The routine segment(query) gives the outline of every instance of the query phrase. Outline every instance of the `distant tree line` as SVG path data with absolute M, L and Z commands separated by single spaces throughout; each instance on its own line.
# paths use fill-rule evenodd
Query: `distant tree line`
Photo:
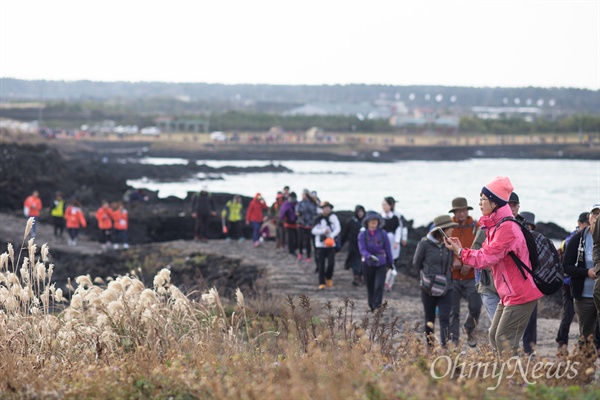
M 173 112 L 177 109 L 194 109 L 209 112 L 221 112 L 229 110 L 241 110 L 257 112 L 280 112 L 298 105 L 317 102 L 328 103 L 352 103 L 386 101 L 401 101 L 410 107 L 449 108 L 464 109 L 476 106 L 500 107 L 505 106 L 538 106 L 545 110 L 554 109 L 560 114 L 598 114 L 599 91 L 574 88 L 544 88 L 534 87 L 512 88 L 425 86 L 370 85 L 362 84 L 338 85 L 259 85 L 241 84 L 233 85 L 198 83 L 136 82 L 117 82 L 21 80 L 10 78 L 0 78 L 0 102 L 61 100 L 68 101 L 124 101 L 147 111 L 156 110 L 157 106 L 164 112 Z
M 482 119 L 474 117 L 461 117 L 459 131 L 463 133 L 518 134 L 543 133 L 570 133 L 577 132 L 596 133 L 600 132 L 600 115 L 574 115 L 560 118 L 555 120 L 542 118 L 529 122 L 523 119 L 516 118 L 498 119 Z

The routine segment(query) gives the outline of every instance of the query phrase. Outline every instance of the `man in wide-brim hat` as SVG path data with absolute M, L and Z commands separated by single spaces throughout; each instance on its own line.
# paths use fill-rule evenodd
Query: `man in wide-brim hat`
M 476 346 L 475 331 L 480 316 L 482 303 L 481 298 L 477 291 L 474 269 L 467 265 L 463 265 L 459 258 L 455 257 L 453 265 L 452 275 L 454 282 L 454 297 L 452 310 L 450 316 L 450 328 L 451 340 L 457 343 L 459 339 L 460 331 L 464 331 L 467 335 L 468 345 L 472 347 Z M 460 238 L 461 243 L 467 243 L 471 245 L 475 239 L 476 233 L 479 227 L 479 223 L 469 216 L 469 210 L 474 209 L 469 206 L 466 198 L 462 197 L 457 197 L 452 200 L 452 207 L 449 212 L 454 214 L 452 221 L 457 224 L 453 232 L 453 236 Z M 462 297 L 467 300 L 469 313 L 461 329 L 460 328 L 460 305 Z

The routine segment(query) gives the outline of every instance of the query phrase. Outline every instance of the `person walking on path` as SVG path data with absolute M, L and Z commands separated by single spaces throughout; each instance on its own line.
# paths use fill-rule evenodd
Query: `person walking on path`
M 108 200 L 102 200 L 101 207 L 97 211 L 95 215 L 98 225 L 100 232 L 100 243 L 105 247 L 111 246 L 112 242 L 113 216 L 113 212 L 109 205 Z
M 126 210 L 122 201 L 120 201 L 115 204 L 115 208 L 113 211 L 112 216 L 114 224 L 114 249 L 118 249 L 120 244 L 124 249 L 130 248 L 127 242 L 128 220 L 128 211 Z
M 207 240 L 208 225 L 211 216 L 216 216 L 215 206 L 212 197 L 208 191 L 206 186 L 203 186 L 201 190 L 193 195 L 191 207 L 191 216 L 195 219 L 194 236 L 194 240 L 199 241 L 206 242 Z
M 361 230 L 357 238 L 362 263 L 363 273 L 367 289 L 368 303 L 370 310 L 373 311 L 382 306 L 385 279 L 387 270 L 394 267 L 391 246 L 386 233 L 383 229 L 385 223 L 382 217 L 376 211 L 368 211 L 363 220 L 363 225 L 366 229 Z
M 457 225 L 448 215 L 441 215 L 436 217 L 429 233 L 419 241 L 413 259 L 413 265 L 421 276 L 421 298 L 424 310 L 425 326 L 425 333 L 428 346 L 432 347 L 434 343 L 434 331 L 436 312 L 437 307 L 440 327 L 440 344 L 445 348 L 450 338 L 450 315 L 453 302 L 453 295 L 452 267 L 454 255 L 444 244 L 444 234 L 450 236 Z M 432 279 L 433 276 L 444 277 L 447 285 L 439 292 L 433 292 L 424 283 L 424 278 Z M 444 279 L 437 278 L 440 282 Z
M 36 237 L 36 229 L 38 218 L 41 212 L 42 208 L 42 202 L 39 196 L 39 192 L 37 190 L 32 192 L 32 194 L 25 199 L 23 208 L 24 214 L 27 218 L 34 218 L 34 222 L 30 232 L 31 239 Z
M 65 201 L 62 196 L 61 192 L 55 192 L 55 198 L 53 202 L 53 206 L 51 210 L 50 209 L 50 214 L 53 220 L 54 234 L 55 237 L 62 237 L 63 235 L 65 224 L 65 212 L 66 206 Z
M 297 197 L 295 192 L 291 192 L 288 197 L 288 198 L 283 204 L 279 212 L 279 217 L 283 224 L 287 241 L 288 249 L 289 254 L 296 256 L 296 251 L 298 246 L 297 242 L 297 216 L 295 210 L 297 202 Z
M 463 264 L 459 258 L 455 256 L 452 267 L 453 289 L 453 301 L 452 310 L 450 316 L 450 331 L 451 339 L 456 345 L 459 340 L 460 331 L 459 327 L 460 323 L 460 313 L 461 299 L 466 299 L 468 307 L 468 314 L 462 328 L 467 335 L 467 342 L 470 347 L 475 347 L 477 343 L 476 340 L 475 331 L 478 324 L 481 311 L 482 301 L 480 296 L 477 291 L 474 269 L 467 265 Z M 473 243 L 475 238 L 476 233 L 479 227 L 479 223 L 473 220 L 469 213 L 473 208 L 469 206 L 466 198 L 462 197 L 457 197 L 452 200 L 452 209 L 448 212 L 454 214 L 452 221 L 457 224 L 453 230 L 453 235 L 458 238 L 463 243 Z
M 76 199 L 72 199 L 70 203 L 65 212 L 66 227 L 68 231 L 69 236 L 68 243 L 69 246 L 76 246 L 80 229 L 86 227 L 87 223 L 83 214 L 80 203 Z
M 232 239 L 236 239 L 241 242 L 244 240 L 242 232 L 242 208 L 243 208 L 241 196 L 237 195 L 234 195 L 231 200 L 227 201 L 221 213 L 221 216 L 224 233 L 226 233 L 226 241 L 231 241 Z
M 272 218 L 276 228 L 275 236 L 276 244 L 275 250 L 277 251 L 285 249 L 286 242 L 285 231 L 283 220 L 279 216 L 279 212 L 285 201 L 284 195 L 282 192 L 278 192 L 276 196 L 276 200 L 272 205 L 269 210 L 270 217 Z
M 516 223 L 504 219 L 513 218 L 508 202 L 514 187 L 507 176 L 498 176 L 484 186 L 481 191 L 479 204 L 482 216 L 478 222 L 487 229 L 487 236 L 480 250 L 465 248 L 457 237 L 451 237 L 445 240 L 446 247 L 455 253 L 460 259 L 462 263 L 478 269 L 490 267 L 500 300 L 491 325 L 489 335 L 492 348 L 501 356 L 509 352 L 516 354 L 526 326 L 539 298 L 543 296 L 530 275 L 521 273 L 508 252 L 512 252 L 531 269 L 528 248 L 521 227 Z
M 315 219 L 314 225 L 311 231 L 315 238 L 316 261 L 318 270 L 319 282 L 318 290 L 333 286 L 333 275 L 335 263 L 335 239 L 341 232 L 341 226 L 338 218 L 336 214 L 332 213 L 333 205 L 326 201 L 321 204 L 323 213 Z
M 579 344 L 580 348 L 586 345 L 593 345 L 598 313 L 594 300 L 594 291 L 596 280 L 596 273 L 593 250 L 594 248 L 594 236 L 597 223 L 600 213 L 600 203 L 595 203 L 591 208 L 589 216 L 589 222 L 590 226 L 586 227 L 571 238 L 564 254 L 563 266 L 565 271 L 571 278 L 571 294 L 574 300 L 574 309 L 579 321 L 579 333 L 580 337 Z
M 314 240 L 311 231 L 315 217 L 317 216 L 317 206 L 316 201 L 312 198 L 308 189 L 304 189 L 302 195 L 302 200 L 296 204 L 296 214 L 298 218 L 298 261 L 302 261 L 304 252 L 306 262 L 311 262 L 311 257 L 312 245 Z
M 564 353 L 568 346 L 570 327 L 575 315 L 573 299 L 571 295 L 571 290 L 570 285 L 571 279 L 566 273 L 562 290 L 563 302 L 563 307 L 561 313 L 561 319 L 557 333 L 556 340 L 559 353 Z M 579 215 L 577 222 L 577 227 L 566 237 L 561 246 L 561 251 L 559 251 L 564 261 L 564 252 L 570 240 L 573 236 L 587 227 L 589 227 L 589 212 L 584 212 Z M 595 337 L 596 335 L 596 342 L 599 343 L 600 331 L 597 323 Z
M 252 225 L 253 231 L 253 246 L 256 247 L 260 245 L 260 235 L 259 233 L 261 225 L 264 219 L 264 211 L 268 209 L 268 207 L 265 201 L 260 193 L 257 193 L 250 203 L 247 210 L 246 217 L 246 223 Z
M 381 215 L 385 222 L 384 230 L 386 231 L 392 247 L 392 252 L 394 259 L 394 265 L 399 258 L 402 246 L 406 246 L 407 240 L 408 230 L 403 221 L 403 216 L 396 212 L 396 200 L 392 197 L 385 197 L 382 203 L 382 211 Z M 389 292 L 392 288 L 396 274 L 395 268 L 389 270 L 386 277 L 385 290 Z
M 354 277 L 352 284 L 355 286 L 359 286 L 363 283 L 364 279 L 362 268 L 362 258 L 358 244 L 358 236 L 363 225 L 362 223 L 365 216 L 365 208 L 361 205 L 357 205 L 353 216 L 344 226 L 340 235 L 340 249 L 348 242 L 348 251 L 345 263 L 345 269 L 351 269 Z

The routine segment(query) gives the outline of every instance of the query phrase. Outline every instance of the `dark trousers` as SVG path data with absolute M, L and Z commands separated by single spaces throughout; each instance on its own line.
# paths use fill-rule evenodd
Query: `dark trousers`
M 536 305 L 530 317 L 527 325 L 525 330 L 523 334 L 523 340 L 522 338 L 524 352 L 527 354 L 532 354 L 533 350 L 532 346 L 537 344 L 537 305 Z
M 563 307 L 561 315 L 561 319 L 556 338 L 556 342 L 560 345 L 568 346 L 570 326 L 574 318 L 575 313 L 573 301 L 571 294 L 569 285 L 563 285 L 562 293 L 563 297 Z M 597 348 L 600 348 L 600 321 L 596 324 L 595 331 L 595 343 Z
M 425 318 L 425 332 L 428 345 L 433 347 L 434 326 L 436 314 L 436 306 L 438 311 L 438 315 L 441 332 L 440 333 L 440 341 L 442 346 L 445 347 L 449 339 L 450 333 L 450 317 L 453 301 L 453 290 L 449 290 L 442 296 L 431 296 L 422 291 L 421 292 L 421 298 L 424 310 Z
M 257 221 L 252 221 L 251 224 L 252 224 L 253 232 L 253 242 L 255 243 L 259 241 L 260 237 L 259 231 L 260 231 L 261 222 Z
M 58 236 L 62 237 L 64 231 L 65 221 L 63 217 L 52 217 L 53 219 L 54 232 L 54 236 Z
M 332 279 L 334 270 L 335 258 L 335 249 L 332 247 L 325 248 L 316 248 L 316 260 L 318 268 L 319 284 L 321 285 L 326 283 L 326 279 Z
M 117 243 L 126 244 L 127 242 L 127 231 L 125 230 L 115 229 L 114 234 L 114 242 Z
M 207 235 L 209 218 L 210 218 L 210 214 L 197 214 L 195 226 L 195 239 L 206 239 Z
M 363 264 L 362 268 L 365 282 L 367 288 L 368 302 L 371 312 L 381 306 L 383 297 L 384 287 L 387 271 L 387 265 L 381 265 L 377 267 L 374 267 Z
M 79 230 L 78 228 L 68 228 L 68 232 L 70 237 L 72 240 L 76 240 L 78 238 Z
M 229 221 L 228 224 L 229 225 L 228 230 L 228 237 L 234 239 L 238 239 L 241 237 L 242 227 L 242 222 L 241 220 L 239 221 Z
M 307 259 L 311 257 L 311 254 L 313 238 L 310 229 L 299 227 L 298 230 L 298 250 L 299 254 L 303 254 L 304 249 L 306 254 Z
M 285 230 L 287 239 L 289 253 L 295 255 L 296 253 L 298 238 L 297 228 L 287 228 L 286 226 Z
M 112 230 L 108 229 L 110 230 L 100 230 L 100 243 L 108 243 L 112 242 Z

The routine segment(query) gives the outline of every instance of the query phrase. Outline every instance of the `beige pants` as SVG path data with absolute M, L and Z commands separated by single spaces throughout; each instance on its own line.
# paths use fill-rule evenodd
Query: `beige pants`
M 530 317 L 534 309 L 537 304 L 537 300 L 524 304 L 509 306 L 504 306 L 499 302 L 490 328 L 489 335 L 490 341 L 493 349 L 497 351 L 499 355 L 516 355 L 518 351 L 521 339 L 526 328 Z

